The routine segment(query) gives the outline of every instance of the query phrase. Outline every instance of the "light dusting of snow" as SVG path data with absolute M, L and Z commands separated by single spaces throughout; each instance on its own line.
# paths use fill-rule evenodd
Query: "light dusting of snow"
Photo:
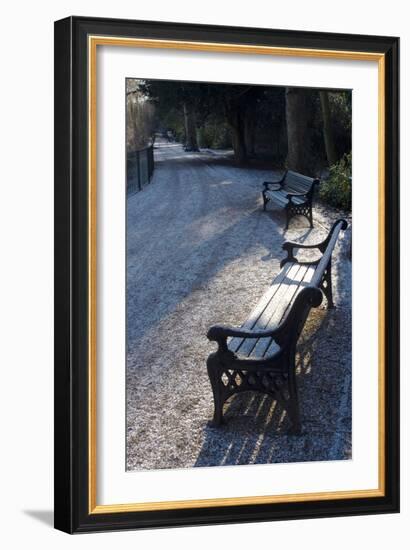
M 305 218 L 292 219 L 289 231 L 284 230 L 284 211 L 268 205 L 268 212 L 262 212 L 262 182 L 278 176 L 269 170 L 236 167 L 227 152 L 215 154 L 208 150 L 197 153 L 185 153 L 180 145 L 159 143 L 155 151 L 155 169 L 152 183 L 127 200 L 127 466 L 129 470 L 260 463 L 342 459 L 351 457 L 351 265 L 349 257 L 350 229 L 342 235 L 334 253 L 333 272 L 334 299 L 337 309 L 330 311 L 321 308 L 311 312 L 302 335 L 299 350 L 298 379 L 303 429 L 303 436 L 286 436 L 287 421 L 280 407 L 268 397 L 246 394 L 235 396 L 226 406 L 226 425 L 218 429 L 208 425 L 213 413 L 213 397 L 206 370 L 206 358 L 216 347 L 205 338 L 209 326 L 218 323 L 241 325 L 279 270 L 279 263 L 283 256 L 282 245 L 285 240 L 321 241 L 340 213 L 315 203 L 314 227 L 311 231 Z

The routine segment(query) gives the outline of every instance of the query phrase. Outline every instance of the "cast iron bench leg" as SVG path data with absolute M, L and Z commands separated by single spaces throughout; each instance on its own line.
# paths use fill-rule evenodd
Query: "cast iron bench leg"
M 332 282 L 331 273 L 331 261 L 329 261 L 329 263 L 324 274 L 323 284 L 322 285 L 322 289 L 326 297 L 328 305 L 328 309 L 334 309 L 335 307 L 333 300 Z
M 289 222 L 292 216 L 291 213 L 290 209 L 287 206 L 286 211 L 286 225 L 285 229 L 287 230 L 289 226 Z
M 266 206 L 269 201 L 269 200 L 266 196 L 265 192 L 263 190 L 262 194 L 263 198 L 263 210 L 266 211 Z
M 220 375 L 220 363 L 217 357 L 216 353 L 209 355 L 207 362 L 207 367 L 208 375 L 210 380 L 213 393 L 214 401 L 214 414 L 212 423 L 216 426 L 219 426 L 224 423 L 223 416 L 223 407 L 224 401 L 222 395 L 222 383 Z

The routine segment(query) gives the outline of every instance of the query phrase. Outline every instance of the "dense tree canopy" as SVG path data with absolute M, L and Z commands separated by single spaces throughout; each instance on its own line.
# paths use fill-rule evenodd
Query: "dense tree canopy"
M 259 159 L 269 160 L 270 164 L 279 167 L 285 167 L 315 176 L 323 167 L 333 165 L 351 151 L 351 91 L 331 91 L 302 88 L 290 88 L 247 85 L 141 80 L 129 79 L 127 93 L 134 96 L 133 102 L 127 101 L 127 135 L 140 133 L 141 141 L 151 139 L 154 132 L 161 132 L 165 135 L 171 135 L 184 144 L 186 150 L 194 151 L 201 147 L 224 148 L 233 148 L 236 161 L 241 164 Z

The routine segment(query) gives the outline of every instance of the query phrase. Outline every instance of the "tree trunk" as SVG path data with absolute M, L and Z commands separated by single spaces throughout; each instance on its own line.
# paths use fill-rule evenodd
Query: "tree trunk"
M 240 164 L 244 163 L 247 157 L 246 151 L 246 147 L 244 135 L 244 124 L 239 105 L 232 105 L 226 106 L 226 114 L 228 123 L 231 128 L 232 132 L 232 143 L 234 151 L 234 156 L 236 161 Z
M 246 147 L 244 133 L 244 126 L 243 113 L 240 102 L 234 99 L 225 96 L 224 101 L 225 114 L 226 120 L 231 129 L 232 139 L 232 144 L 234 151 L 234 157 L 237 163 L 241 164 L 244 163 L 247 157 Z
M 255 119 L 253 113 L 249 113 L 245 116 L 244 127 L 244 138 L 246 150 L 246 154 L 248 158 L 254 156 L 255 152 Z
M 235 160 L 240 164 L 244 163 L 246 159 L 246 149 L 243 132 L 243 128 L 241 122 L 237 121 L 235 124 L 231 124 L 232 132 L 232 137 L 233 145 Z
M 135 101 L 134 94 L 127 94 L 127 144 L 131 152 L 133 152 L 138 149 L 138 126 L 137 122 L 138 114 L 138 103 Z
M 309 174 L 309 166 L 310 162 L 309 155 L 309 140 L 307 124 L 307 116 L 306 97 L 304 91 L 296 88 L 286 88 L 286 119 L 288 147 L 287 164 L 288 168 L 297 172 L 304 174 Z
M 185 133 L 186 137 L 185 142 L 185 151 L 199 151 L 197 137 L 195 115 L 193 108 L 189 104 L 185 103 L 184 104 Z
M 337 162 L 337 157 L 334 142 L 332 126 L 331 115 L 328 92 L 324 91 L 319 92 L 320 97 L 323 120 L 323 132 L 326 154 L 329 166 L 331 166 Z

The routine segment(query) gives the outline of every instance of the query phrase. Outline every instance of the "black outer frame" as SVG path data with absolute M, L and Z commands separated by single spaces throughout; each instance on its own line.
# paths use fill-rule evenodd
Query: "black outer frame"
M 69 17 L 55 23 L 55 418 L 55 528 L 70 533 L 161 527 L 247 522 L 399 512 L 399 119 L 399 38 L 386 37 L 172 23 L 78 17 Z M 97 35 L 272 46 L 385 53 L 385 172 L 386 194 L 385 200 L 386 282 L 385 292 L 386 442 L 385 450 L 386 472 L 386 493 L 384 497 L 215 507 L 161 511 L 88 514 L 88 257 L 88 206 L 87 183 L 88 174 L 87 39 L 89 34 Z

